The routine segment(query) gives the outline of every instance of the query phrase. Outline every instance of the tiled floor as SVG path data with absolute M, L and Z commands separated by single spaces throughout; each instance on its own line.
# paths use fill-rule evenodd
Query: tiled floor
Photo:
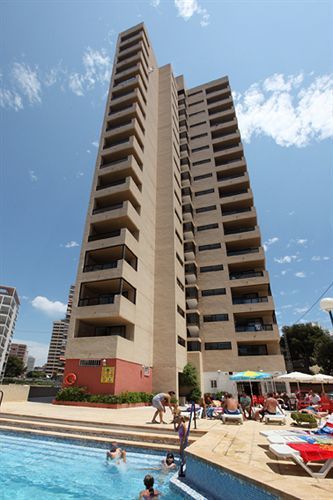
M 224 425 L 219 421 L 198 420 L 198 429 L 208 432 L 188 448 L 188 452 L 224 467 L 235 473 L 283 492 L 281 498 L 285 499 L 290 498 L 318 500 L 327 500 L 333 497 L 333 469 L 326 479 L 312 479 L 298 466 L 288 461 L 278 461 L 269 453 L 267 440 L 259 434 L 260 429 L 281 428 L 287 428 L 274 425 L 270 426 L 251 421 L 246 422 L 242 425 Z M 111 423 L 136 426 L 147 426 L 151 420 L 153 412 L 152 408 L 147 407 L 115 410 L 105 409 L 56 406 L 48 404 L 23 402 L 21 403 L 4 403 L 1 408 L 1 412 L 23 415 L 42 416 L 52 418 L 63 418 L 76 421 L 85 421 Z M 170 422 L 170 413 L 166 413 L 166 420 Z M 163 428 L 173 428 L 169 423 Z M 156 430 L 161 426 L 156 425 Z

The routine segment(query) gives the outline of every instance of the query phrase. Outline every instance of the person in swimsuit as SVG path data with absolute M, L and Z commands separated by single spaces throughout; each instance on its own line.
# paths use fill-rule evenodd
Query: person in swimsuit
M 161 494 L 158 490 L 154 489 L 154 477 L 150 475 L 146 475 L 143 481 L 146 488 L 146 489 L 140 492 L 139 499 L 145 499 L 143 500 L 153 499 L 157 500 Z
M 178 436 L 180 441 L 180 456 L 183 456 L 183 454 L 185 446 L 186 438 L 186 434 L 187 428 L 186 423 L 188 420 L 188 418 L 183 416 L 178 416 L 177 418 L 176 416 L 175 427 L 175 431 L 178 432 Z
M 171 470 L 177 469 L 177 465 L 175 463 L 174 454 L 170 452 L 168 452 L 165 459 L 162 460 L 162 471 L 168 472 Z
M 121 459 L 125 464 L 126 462 L 126 450 L 121 449 L 116 443 L 111 443 L 110 452 L 109 450 L 106 454 L 107 460 L 111 459 L 112 460 L 117 460 L 117 464 L 118 462 L 119 464 Z
M 237 415 L 241 414 L 241 410 L 240 409 L 239 404 L 233 396 L 229 393 L 228 392 L 225 396 L 225 401 L 223 406 L 223 410 L 225 414 L 233 415 Z
M 255 420 L 258 421 L 258 420 L 263 421 L 264 415 L 267 414 L 271 415 L 275 415 L 277 414 L 277 410 L 279 410 L 282 415 L 284 413 L 283 412 L 277 400 L 274 396 L 273 393 L 268 393 L 263 408 L 256 413 L 255 416 Z
M 152 400 L 152 405 L 156 410 L 155 412 L 151 423 L 157 424 L 158 423 L 168 423 L 163 421 L 163 415 L 166 411 L 166 406 L 169 406 L 171 411 L 171 398 L 175 396 L 175 392 L 174 391 L 170 391 L 167 393 L 160 393 L 154 396 Z M 160 422 L 157 422 L 156 417 L 159 415 Z

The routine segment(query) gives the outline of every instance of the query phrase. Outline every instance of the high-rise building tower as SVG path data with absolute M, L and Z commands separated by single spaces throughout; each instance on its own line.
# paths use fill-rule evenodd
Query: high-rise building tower
M 55 321 L 53 322 L 53 326 L 49 349 L 47 362 L 45 366 L 45 372 L 51 376 L 60 375 L 64 373 L 65 355 L 65 351 L 67 343 L 68 331 L 69 323 L 71 315 L 75 286 L 73 284 L 70 288 L 67 305 L 66 315 L 64 319 Z
M 26 344 L 12 343 L 10 347 L 9 355 L 17 357 L 22 360 L 24 367 L 28 366 L 27 365 L 28 359 L 28 348 Z
M 17 293 L 16 288 L 0 285 L 0 381 L 2 380 L 5 370 L 10 348 L 11 342 L 13 336 L 20 303 Z
M 250 369 L 272 371 L 284 370 L 284 362 L 279 349 L 279 335 L 250 182 L 228 80 L 224 77 L 188 90 L 182 76 L 175 78 L 170 65 L 158 68 L 144 25 L 140 24 L 119 35 L 83 239 L 67 347 L 65 373 L 75 373 L 77 385 L 87 386 L 91 392 L 119 392 L 123 390 L 170 390 L 178 387 L 178 375 L 189 360 L 199 369 L 203 390 L 210 390 L 216 386 L 217 373 Z M 110 377 L 106 384 L 102 367 L 110 367 Z

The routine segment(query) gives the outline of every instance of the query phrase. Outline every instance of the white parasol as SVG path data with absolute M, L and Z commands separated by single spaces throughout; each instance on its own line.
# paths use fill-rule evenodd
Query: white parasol
M 309 382 L 311 383 L 313 379 L 313 376 L 311 375 L 300 372 L 290 372 L 292 373 L 288 373 L 281 375 L 278 376 L 273 380 L 277 381 L 286 382 L 295 382 L 297 383 L 298 391 L 300 390 L 299 383 L 305 382 Z

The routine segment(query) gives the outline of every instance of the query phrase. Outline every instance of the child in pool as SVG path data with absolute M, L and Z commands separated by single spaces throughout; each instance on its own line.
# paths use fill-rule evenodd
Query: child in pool
M 158 499 L 161 494 L 158 490 L 154 489 L 154 477 L 150 475 L 146 475 L 144 479 L 144 484 L 146 488 L 146 489 L 140 492 L 139 499 L 149 500 L 158 500 Z
M 126 462 L 126 450 L 121 449 L 116 443 L 111 443 L 110 452 L 109 450 L 106 454 L 107 460 L 111 459 L 112 460 L 116 460 L 118 464 L 122 460 L 125 464 Z
M 177 469 L 177 464 L 176 466 L 175 461 L 173 453 L 169 452 L 168 452 L 165 459 L 162 460 L 162 471 L 167 472 L 168 472 L 171 470 Z

